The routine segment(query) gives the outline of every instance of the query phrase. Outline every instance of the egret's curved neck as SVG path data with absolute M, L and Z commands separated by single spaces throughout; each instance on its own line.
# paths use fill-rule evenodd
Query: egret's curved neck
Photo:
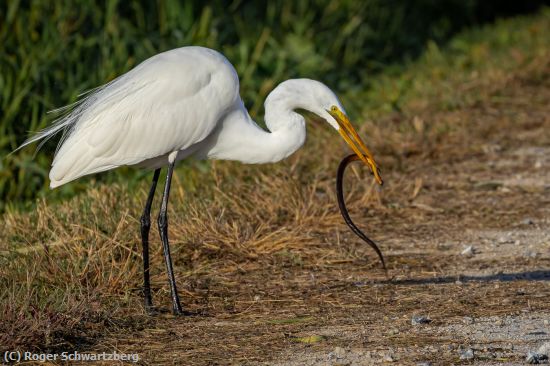
M 309 80 L 299 79 L 291 79 L 280 84 L 268 95 L 264 104 L 265 110 L 265 123 L 269 130 L 273 132 L 293 126 L 299 125 L 305 129 L 304 118 L 294 110 L 301 109 L 312 111 L 314 110 L 315 102 L 312 94 L 308 86 Z
M 239 100 L 234 107 L 224 118 L 220 127 L 211 139 L 206 156 L 212 159 L 235 160 L 247 163 L 267 163 L 280 161 L 293 153 L 304 144 L 306 136 L 305 119 L 294 110 L 300 108 L 307 109 L 308 105 L 303 95 L 307 95 L 307 90 L 301 90 L 294 86 L 290 87 L 286 82 L 281 84 L 270 93 L 265 102 L 265 120 L 268 131 L 261 128 L 251 119 L 241 100 Z
M 212 159 L 235 160 L 247 163 L 266 163 L 279 161 L 289 156 L 304 144 L 306 136 L 305 119 L 294 110 L 301 109 L 313 112 L 325 118 L 326 111 L 318 108 L 320 96 L 318 92 L 320 83 L 309 79 L 292 79 L 279 84 L 267 97 L 265 103 L 265 121 L 269 132 L 261 128 L 251 119 L 241 100 L 237 101 L 233 108 L 225 115 L 222 122 L 215 133 L 210 137 L 205 152 L 207 157 Z

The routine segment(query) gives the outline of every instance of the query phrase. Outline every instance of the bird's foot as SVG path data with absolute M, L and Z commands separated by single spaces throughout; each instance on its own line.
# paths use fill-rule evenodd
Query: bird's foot
M 172 310 L 173 315 L 178 316 L 189 316 L 194 315 L 193 313 L 188 311 L 184 310 L 183 309 L 179 303 L 180 302 L 173 304 L 173 312 Z
M 154 306 L 153 307 L 152 297 L 150 293 L 150 291 L 145 291 L 144 296 L 144 307 L 147 314 L 152 315 L 157 312 Z
M 194 313 L 189 311 L 183 310 L 182 309 L 176 310 L 174 308 L 173 313 L 173 315 L 177 317 L 186 316 L 190 316 L 197 315 Z
M 158 309 L 151 304 L 146 304 L 144 308 L 147 315 L 152 316 L 158 315 L 160 312 Z

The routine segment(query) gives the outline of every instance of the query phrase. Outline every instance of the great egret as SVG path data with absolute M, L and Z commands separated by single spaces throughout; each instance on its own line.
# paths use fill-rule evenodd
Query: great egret
M 104 171 L 127 165 L 154 169 L 152 184 L 140 222 L 143 254 L 143 291 L 146 310 L 153 309 L 149 276 L 149 247 L 148 242 L 151 206 L 161 168 L 168 165 L 167 176 L 158 221 L 171 293 L 174 314 L 183 314 L 174 277 L 168 238 L 167 208 L 172 175 L 176 162 L 191 156 L 201 159 L 215 159 L 236 160 L 245 163 L 272 163 L 286 158 L 303 145 L 306 137 L 305 119 L 294 110 L 302 109 L 315 113 L 336 129 L 360 159 L 369 166 L 379 185 L 382 181 L 373 157 L 354 129 L 336 95 L 323 83 L 308 79 L 293 79 L 282 82 L 269 94 L 265 102 L 265 122 L 269 131 L 260 128 L 250 117 L 239 95 L 239 80 L 235 69 L 223 55 L 211 49 L 200 47 L 183 47 L 155 55 L 114 80 L 92 91 L 75 104 L 64 109 L 66 113 L 49 127 L 26 140 L 20 148 L 42 139 L 41 145 L 58 132 L 63 132 L 49 174 L 51 189 L 86 175 Z

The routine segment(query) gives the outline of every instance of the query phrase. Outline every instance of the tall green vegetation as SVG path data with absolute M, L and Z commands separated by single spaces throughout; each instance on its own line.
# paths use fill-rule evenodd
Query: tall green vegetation
M 462 26 L 478 21 L 479 0 L 358 1 L 350 0 L 319 0 L 254 2 L 196 1 L 159 0 L 155 1 L 24 1 L 12 0 L 0 4 L 0 212 L 8 202 L 31 202 L 38 194 L 69 195 L 83 189 L 83 184 L 77 182 L 47 194 L 47 171 L 56 143 L 50 143 L 34 157 L 32 148 L 9 155 L 31 131 L 37 131 L 52 121 L 56 116 L 45 112 L 75 101 L 80 93 L 107 82 L 158 52 L 187 45 L 201 45 L 217 49 L 224 53 L 236 67 L 241 79 L 241 93 L 253 116 L 260 114 L 264 97 L 278 82 L 290 77 L 307 77 L 320 79 L 344 95 L 346 106 L 356 115 L 363 112 L 359 102 L 351 97 L 355 92 L 369 87 L 369 77 L 387 67 L 416 56 L 429 41 L 441 42 Z M 116 174 L 102 175 L 100 179 L 116 179 Z M 135 177 L 137 173 L 123 170 L 118 173 Z

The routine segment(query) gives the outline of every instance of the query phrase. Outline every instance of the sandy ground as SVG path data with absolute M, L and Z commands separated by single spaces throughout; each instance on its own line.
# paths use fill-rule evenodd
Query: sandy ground
M 539 302 L 550 300 L 550 271 L 547 266 L 550 259 L 550 207 L 545 205 L 525 216 L 508 228 L 494 228 L 472 229 L 465 227 L 463 231 L 452 231 L 443 241 L 432 237 L 427 247 L 435 247 L 456 257 L 460 267 L 446 272 L 446 276 L 416 278 L 416 276 L 394 279 L 393 283 L 432 287 L 441 296 L 440 301 L 446 301 L 445 291 L 460 291 L 467 295 L 469 288 L 487 291 L 486 297 L 478 306 L 488 301 L 493 308 L 491 316 L 475 316 L 478 311 L 432 316 L 432 308 L 420 306 L 411 313 L 385 318 L 386 329 L 376 329 L 367 322 L 355 326 L 327 327 L 310 332 L 323 337 L 327 347 L 317 350 L 307 346 L 295 347 L 277 356 L 277 361 L 265 364 L 286 365 L 371 365 L 383 362 L 409 363 L 414 360 L 419 364 L 457 362 L 465 362 L 483 365 L 521 365 L 530 351 L 548 353 L 550 345 L 550 313 L 547 304 L 535 309 L 530 306 L 530 301 Z M 498 206 L 498 200 L 490 194 L 497 191 L 511 194 L 515 191 L 548 193 L 550 188 L 550 148 L 541 146 L 522 146 L 499 156 L 490 162 L 489 167 L 505 167 L 518 173 L 510 177 L 493 169 L 481 170 L 469 176 L 472 186 L 489 190 L 484 198 Z M 525 305 L 509 313 L 507 306 L 512 302 L 520 302 Z M 469 165 L 476 166 L 479 160 L 458 163 L 467 172 Z M 525 162 L 532 166 L 532 172 L 522 172 Z M 408 256 L 411 251 L 406 249 L 396 255 Z M 423 207 L 443 214 L 442 209 Z M 498 297 L 491 294 L 500 292 L 504 295 Z M 369 341 L 377 345 L 369 348 Z M 386 342 L 380 342 L 379 338 L 386 338 Z M 426 322 L 418 321 L 423 316 Z

